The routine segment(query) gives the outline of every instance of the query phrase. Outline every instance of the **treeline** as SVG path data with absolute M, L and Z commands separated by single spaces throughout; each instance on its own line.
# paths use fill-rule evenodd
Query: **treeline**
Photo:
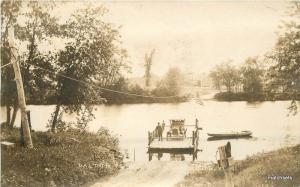
M 100 129 L 97 134 L 87 132 L 88 123 L 94 119 L 94 108 L 92 104 L 105 101 L 96 85 L 106 87 L 112 84 L 122 76 L 121 71 L 125 71 L 128 65 L 126 51 L 121 47 L 119 31 L 113 24 L 103 21 L 103 17 L 107 11 L 103 6 L 83 6 L 68 17 L 66 21 L 61 20 L 53 14 L 52 9 L 58 5 L 64 6 L 64 2 L 51 1 L 1 1 L 1 67 L 6 65 L 1 71 L 1 104 L 6 107 L 6 121 L 1 124 L 1 141 L 14 142 L 13 150 L 8 146 L 1 147 L 3 151 L 1 155 L 6 164 L 1 164 L 1 186 L 80 186 L 106 175 L 116 173 L 123 165 L 123 158 L 119 148 L 119 137 L 112 135 L 108 129 Z M 23 149 L 28 142 L 24 142 L 22 129 L 13 128 L 19 107 L 13 68 L 10 63 L 13 54 L 21 67 L 21 71 L 26 98 L 29 104 L 56 104 L 55 108 L 49 120 L 49 124 L 45 124 L 52 132 L 30 132 L 34 149 Z M 72 122 L 63 121 L 62 115 L 69 112 L 76 116 Z M 14 54 L 11 50 L 13 39 L 18 53 Z
M 183 76 L 181 72 L 178 68 L 170 68 L 168 71 L 154 87 L 149 87 L 143 86 L 139 84 L 132 84 L 129 79 L 127 79 L 121 76 L 116 80 L 105 87 L 98 83 L 94 84 L 94 88 L 100 95 L 103 100 L 96 100 L 89 104 L 119 104 L 142 103 L 171 103 L 184 102 L 189 99 L 189 95 L 181 95 L 181 88 L 183 84 Z M 45 93 L 41 93 L 44 95 L 36 95 L 26 94 L 28 104 L 34 104 L 53 105 L 57 103 L 57 98 L 55 94 L 55 90 L 49 90 Z M 70 105 L 74 104 L 72 100 L 61 101 L 63 105 Z M 24 91 L 27 93 L 30 93 L 29 89 Z M 16 88 L 13 84 L 12 88 Z
M 227 61 L 215 67 L 210 73 L 210 77 L 211 77 L 215 87 L 221 90 L 225 90 L 225 92 L 218 93 L 215 97 L 219 100 L 250 100 L 254 101 L 273 100 L 293 100 L 292 104 L 290 108 L 295 111 L 297 107 L 296 100 L 300 100 L 300 23 L 292 19 L 284 23 L 281 33 L 274 49 L 266 54 L 263 58 L 251 57 L 247 59 L 239 66 L 234 65 L 232 61 Z M 300 10 L 298 3 L 291 3 L 292 18 L 299 16 Z
M 295 78 L 294 82 L 292 82 L 290 86 L 283 82 L 282 78 L 274 77 L 274 73 L 277 73 L 273 70 L 273 66 L 265 67 L 265 61 L 259 61 L 258 58 L 248 58 L 240 66 L 234 65 L 232 61 L 227 61 L 220 64 L 215 67 L 210 73 L 210 77 L 212 78 L 215 88 L 219 89 L 221 92 L 216 94 L 215 97 L 217 100 L 230 101 L 254 101 L 277 100 L 291 100 L 293 99 L 300 100 L 299 83 L 299 79 Z
M 82 7 L 71 14 L 66 21 L 62 21 L 50 12 L 58 5 L 54 2 L 24 1 L 1 1 L 1 8 L 1 55 L 1 63 L 4 65 L 10 63 L 10 59 L 13 54 L 10 47 L 9 39 L 15 39 L 18 51 L 17 58 L 21 68 L 25 93 L 28 101 L 36 104 L 49 103 L 55 103 L 56 106 L 51 119 L 52 123 L 51 128 L 53 132 L 59 122 L 59 116 L 64 112 L 79 114 L 84 113 L 90 113 L 86 116 L 91 116 L 93 110 L 91 104 L 103 101 L 104 100 L 93 85 L 97 83 L 105 87 L 121 76 L 121 71 L 128 67 L 126 50 L 123 49 L 120 44 L 120 35 L 117 27 L 110 23 L 103 21 L 103 17 L 108 10 L 102 6 L 95 7 L 87 6 Z M 13 108 L 13 117 L 18 109 L 18 102 L 14 79 L 14 72 L 12 66 L 7 66 L 1 73 L 1 101 L 6 106 L 7 112 L 7 124 L 13 125 L 14 119 L 10 119 L 11 113 L 11 108 Z M 9 29 L 14 28 L 14 36 L 9 36 Z M 88 117 L 83 120 L 86 123 L 92 119 Z M 64 105 L 67 103 L 73 103 L 70 105 Z M 57 48 L 58 45 L 62 49 Z
M 10 64 L 12 54 L 9 37 L 15 40 L 18 51 L 17 58 L 21 68 L 25 93 L 28 104 L 56 104 L 51 120 L 51 130 L 55 130 L 57 124 L 61 123 L 60 116 L 65 112 L 79 115 L 86 114 L 80 124 L 87 124 L 92 118 L 93 104 L 103 103 L 161 102 L 178 102 L 184 99 L 178 97 L 178 90 L 177 84 L 169 80 L 163 80 L 155 89 L 150 90 L 136 86 L 130 86 L 123 77 L 122 73 L 130 71 L 127 52 L 121 45 L 121 38 L 118 27 L 111 23 L 104 21 L 104 17 L 108 10 L 102 6 L 83 6 L 73 12 L 70 16 L 66 16 L 67 20 L 61 20 L 52 13 L 53 8 L 63 4 L 56 2 L 22 1 L 1 1 L 1 42 L 1 65 Z M 6 107 L 7 124 L 13 126 L 18 107 L 18 103 L 13 67 L 9 65 L 1 70 L 1 104 Z M 168 98 L 135 97 L 107 91 L 106 89 L 112 89 L 118 92 L 126 92 L 157 97 L 176 96 Z M 14 29 L 14 36 L 9 36 L 10 27 Z
M 215 87 L 221 90 L 224 86 L 227 92 L 233 92 L 237 93 L 240 92 L 245 92 L 250 93 L 254 95 L 262 91 L 263 87 L 263 80 L 264 72 L 262 67 L 258 64 L 257 59 L 253 58 L 248 58 L 242 65 L 238 67 L 233 65 L 232 61 L 227 61 L 221 64 L 216 66 L 213 71 L 210 72 L 210 76 L 212 79 Z
M 293 100 L 300 100 L 300 81 L 299 77 L 295 76 L 293 80 L 288 84 L 281 75 L 277 77 L 273 75 L 277 73 L 272 65 L 268 67 L 264 66 L 265 61 L 259 62 L 258 58 L 247 58 L 243 64 L 238 66 L 233 65 L 232 61 L 228 61 L 216 66 L 210 73 L 210 77 L 211 77 L 215 87 L 221 91 L 215 95 L 216 100 L 231 101 L 252 101 Z
M 112 104 L 135 103 L 169 103 L 184 102 L 188 100 L 189 96 L 187 95 L 181 95 L 181 88 L 183 84 L 183 76 L 178 68 L 170 68 L 166 74 L 157 84 L 154 88 L 143 87 L 138 84 L 131 85 L 129 81 L 122 77 L 112 85 L 107 88 L 115 90 L 120 92 L 103 92 L 102 96 L 106 99 L 106 104 Z

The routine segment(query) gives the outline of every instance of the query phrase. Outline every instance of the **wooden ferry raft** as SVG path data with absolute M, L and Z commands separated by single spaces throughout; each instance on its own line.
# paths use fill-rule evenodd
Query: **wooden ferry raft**
M 153 132 L 148 132 L 148 149 L 149 161 L 151 161 L 153 154 L 158 154 L 158 159 L 162 158 L 163 153 L 178 154 L 186 154 L 193 155 L 193 160 L 197 159 L 197 153 L 202 150 L 198 150 L 199 140 L 199 130 L 203 129 L 198 127 L 198 120 L 196 119 L 195 125 L 185 125 L 185 120 L 176 120 L 172 119 L 169 126 L 164 126 L 163 131 L 163 136 L 162 141 L 159 141 L 158 135 L 156 130 L 152 131 Z M 186 136 L 187 132 L 187 127 L 194 127 L 191 138 Z

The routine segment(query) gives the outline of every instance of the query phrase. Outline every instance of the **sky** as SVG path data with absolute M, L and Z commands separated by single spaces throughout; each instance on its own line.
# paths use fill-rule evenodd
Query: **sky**
M 204 72 L 209 72 L 215 65 L 231 58 L 237 64 L 243 62 L 247 57 L 262 56 L 273 48 L 277 40 L 278 25 L 286 18 L 287 3 L 282 1 L 209 1 L 187 1 L 183 2 L 175 1 L 157 1 L 153 2 L 147 1 L 104 1 L 99 2 L 95 1 L 94 4 L 103 4 L 110 11 L 106 14 L 105 19 L 117 26 L 121 26 L 120 33 L 122 37 L 122 47 L 127 49 L 132 68 L 132 74 L 129 76 L 143 76 L 144 72 L 143 66 L 145 53 L 150 53 L 152 49 L 156 49 L 153 59 L 152 73 L 156 75 L 162 75 L 171 67 L 177 67 L 181 68 L 183 72 L 196 74 Z M 60 7 L 60 13 L 65 14 L 74 10 L 80 3 L 70 2 Z

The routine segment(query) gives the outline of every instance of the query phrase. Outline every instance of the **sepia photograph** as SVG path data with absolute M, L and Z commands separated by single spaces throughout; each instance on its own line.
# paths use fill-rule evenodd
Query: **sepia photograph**
M 300 1 L 270 0 L 266 1 L 240 0 L 196 1 L 158 0 L 1 0 L 1 6 L 1 97 L 0 101 L 1 187 L 300 187 Z

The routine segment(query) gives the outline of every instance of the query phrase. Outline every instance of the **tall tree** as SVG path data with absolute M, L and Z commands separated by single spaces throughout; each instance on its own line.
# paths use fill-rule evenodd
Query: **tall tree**
M 50 63 L 53 55 L 50 50 L 45 53 L 39 49 L 39 45 L 47 43 L 51 41 L 53 37 L 59 37 L 63 38 L 63 32 L 61 31 L 62 25 L 59 25 L 57 18 L 48 13 L 57 5 L 52 2 L 46 2 L 30 1 L 25 4 L 26 12 L 21 16 L 24 20 L 25 25 L 18 28 L 19 32 L 19 38 L 22 40 L 27 42 L 27 50 L 25 51 L 21 60 L 26 63 L 22 63 L 23 68 L 22 70 L 24 82 L 24 87 L 27 93 L 28 99 L 30 101 L 41 103 L 45 99 L 44 97 L 51 86 L 51 81 L 48 81 L 51 76 L 48 72 L 43 71 L 39 70 L 33 68 L 34 65 L 37 65 L 47 69 L 52 69 L 52 64 Z
M 233 87 L 238 85 L 239 83 L 240 78 L 239 77 L 239 73 L 236 67 L 233 65 L 231 60 L 228 60 L 219 65 L 218 64 L 212 72 L 211 70 L 210 76 L 213 80 L 214 84 L 215 84 L 216 88 L 220 88 L 222 85 L 226 87 L 227 91 L 228 92 L 232 92 Z
M 221 90 L 222 83 L 221 70 L 220 72 L 219 67 L 218 65 L 211 71 L 210 72 L 209 76 L 211 77 L 213 84 L 216 89 Z
M 241 68 L 242 80 L 244 92 L 245 92 L 249 93 L 253 95 L 261 93 L 263 84 L 262 82 L 262 78 L 263 72 L 262 68 L 260 68 L 256 58 L 247 58 Z
M 149 87 L 150 86 L 151 76 L 151 71 L 153 56 L 155 52 L 155 49 L 153 49 L 149 55 L 149 57 L 147 53 L 145 55 L 145 65 L 144 63 L 145 69 L 145 83 L 146 87 Z
M 11 59 L 11 51 L 9 47 L 8 40 L 8 29 L 9 27 L 17 24 L 17 18 L 20 11 L 21 6 L 21 2 L 15 2 L 14 4 L 10 1 L 1 1 L 1 66 L 10 63 Z M 14 79 L 14 74 L 12 66 L 8 66 L 1 70 L 1 100 L 2 100 L 1 104 L 4 104 L 6 107 L 6 124 L 10 126 L 14 123 L 14 114 L 11 120 L 11 107 L 17 108 L 18 102 L 16 89 L 16 85 Z
M 119 43 L 120 36 L 118 30 L 111 24 L 103 21 L 103 15 L 108 11 L 102 6 L 93 8 L 89 6 L 75 12 L 67 23 L 66 26 L 66 35 L 71 41 L 67 43 L 65 49 L 59 52 L 55 67 L 55 71 L 66 76 L 62 77 L 58 77 L 56 87 L 56 102 L 57 104 L 51 120 L 51 130 L 55 131 L 56 127 L 59 122 L 59 117 L 62 112 L 76 113 L 78 116 L 83 110 L 85 114 L 90 114 L 87 116 L 92 116 L 93 109 L 92 104 L 103 100 L 98 89 L 93 86 L 94 85 L 118 76 L 125 65 L 126 51 L 119 47 L 120 41 Z M 93 118 L 89 117 L 85 122 L 86 123 Z
M 44 71 L 33 69 L 33 65 L 38 65 L 51 70 L 51 66 L 49 59 L 51 55 L 47 50 L 47 54 L 40 51 L 38 47 L 40 44 L 46 41 L 50 41 L 52 36 L 58 36 L 60 31 L 57 19 L 49 14 L 52 8 L 55 4 L 46 2 L 30 1 L 15 1 L 13 8 L 9 7 L 13 4 L 9 1 L 1 1 L 2 12 L 1 17 L 2 20 L 1 25 L 3 29 L 2 32 L 3 32 L 1 40 L 3 41 L 1 47 L 1 58 L 4 62 L 9 61 L 9 56 L 5 45 L 7 36 L 7 28 L 9 24 L 14 24 L 15 34 L 20 44 L 18 47 L 19 51 L 19 55 L 18 56 L 19 62 L 27 62 L 25 63 L 21 63 L 25 94 L 29 102 L 37 102 L 39 103 L 45 101 L 45 96 L 51 86 L 49 79 L 51 75 Z M 13 126 L 18 108 L 18 102 L 14 93 L 15 87 L 13 80 L 13 71 L 9 67 L 4 72 L 4 86 L 6 87 L 1 94 L 6 97 L 4 100 L 7 106 L 7 116 L 10 126 Z M 10 118 L 11 114 L 10 109 L 13 105 L 13 111 L 12 118 Z M 24 49 L 23 44 L 28 48 Z
M 297 105 L 295 101 L 297 98 L 299 99 L 300 87 L 300 24 L 299 20 L 300 16 L 300 6 L 299 2 L 290 2 L 291 7 L 290 8 L 292 13 L 289 21 L 284 22 L 282 35 L 280 35 L 274 50 L 268 57 L 271 59 L 270 77 L 273 81 L 272 84 L 273 89 L 278 89 L 278 86 L 282 86 L 285 93 L 290 95 L 294 99 L 290 108 L 295 115 L 297 111 Z
M 175 67 L 172 68 L 171 67 L 163 78 L 158 84 L 157 88 L 155 88 L 152 92 L 153 95 L 158 96 L 177 96 L 180 94 L 181 90 L 184 80 L 183 81 L 183 76 L 179 68 Z
M 233 82 L 235 93 L 237 93 L 241 91 L 242 83 L 241 70 L 238 66 L 236 69 L 235 67 L 233 74 L 234 74 L 233 77 Z
M 173 95 L 179 95 L 181 90 L 181 87 L 183 83 L 183 76 L 179 68 L 170 68 L 167 73 L 164 79 L 164 82 L 167 88 L 171 93 Z

